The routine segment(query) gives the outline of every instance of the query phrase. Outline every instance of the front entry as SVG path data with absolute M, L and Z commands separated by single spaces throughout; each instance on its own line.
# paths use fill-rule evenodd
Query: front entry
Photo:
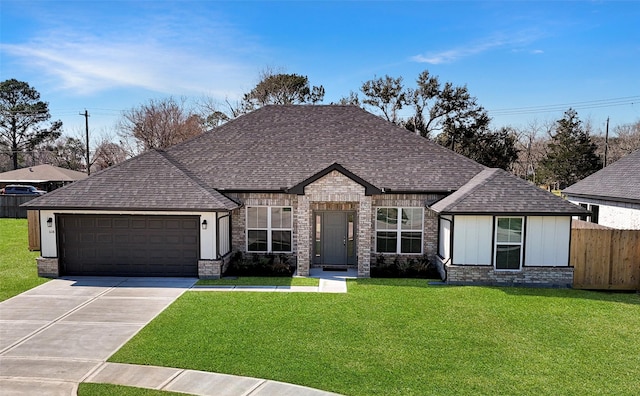
M 315 213 L 315 224 L 314 265 L 318 267 L 331 267 L 336 268 L 356 265 L 355 228 L 355 212 L 349 211 L 320 211 Z

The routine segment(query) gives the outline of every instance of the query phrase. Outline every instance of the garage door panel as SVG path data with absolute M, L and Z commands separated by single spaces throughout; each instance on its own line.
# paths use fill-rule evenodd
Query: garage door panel
M 129 221 L 124 219 L 112 219 L 112 228 L 121 229 L 129 229 Z
M 197 262 L 199 258 L 199 218 L 195 216 L 143 216 L 121 215 L 61 215 L 59 219 L 59 240 L 63 273 L 71 275 L 111 275 L 134 276 L 197 276 Z
M 144 219 L 132 219 L 130 224 L 130 228 L 135 229 L 143 229 L 150 228 L 148 225 L 148 220 Z
M 96 219 L 95 226 L 97 228 L 107 228 L 109 229 L 114 228 L 113 221 L 113 219 L 106 219 L 102 218 L 100 219 Z

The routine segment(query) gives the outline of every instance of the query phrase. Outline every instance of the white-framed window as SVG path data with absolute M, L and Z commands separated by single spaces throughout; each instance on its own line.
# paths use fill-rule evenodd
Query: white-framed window
M 422 254 L 423 238 L 424 211 L 423 208 L 411 208 L 381 207 L 376 209 L 376 253 L 383 253 L 408 254 Z
M 293 211 L 291 207 L 247 207 L 246 212 L 247 252 L 292 252 L 292 245 Z
M 521 270 L 523 251 L 523 241 L 524 221 L 524 217 L 496 217 L 495 238 L 495 268 L 501 270 Z

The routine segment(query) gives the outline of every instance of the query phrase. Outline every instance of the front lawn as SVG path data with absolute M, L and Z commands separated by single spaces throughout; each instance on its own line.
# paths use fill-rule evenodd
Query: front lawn
M 37 258 L 40 252 L 32 252 L 28 250 L 28 224 L 26 219 L 14 219 L 0 218 L 0 302 L 41 284 L 48 280 L 37 276 L 36 256 Z
M 640 375 L 640 296 L 636 294 L 619 294 L 573 290 L 546 289 L 428 286 L 425 280 L 361 279 L 350 281 L 348 294 L 290 293 L 223 293 L 187 292 L 112 357 L 111 361 L 185 368 L 249 376 L 300 384 L 348 395 L 509 394 L 530 395 L 637 394 Z

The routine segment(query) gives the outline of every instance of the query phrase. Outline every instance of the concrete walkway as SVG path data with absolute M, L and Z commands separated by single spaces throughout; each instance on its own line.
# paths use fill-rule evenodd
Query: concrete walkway
M 241 286 L 227 285 L 213 286 L 209 285 L 197 286 L 193 286 L 192 290 L 201 291 L 219 291 L 258 292 L 309 292 L 332 293 L 347 293 L 347 288 L 346 279 L 352 279 L 357 278 L 357 273 L 353 268 L 346 271 L 325 271 L 315 268 L 310 271 L 310 278 L 319 278 L 319 286 Z
M 197 279 L 175 278 L 135 278 L 80 277 L 71 279 L 56 279 L 0 303 L 0 395 L 76 395 L 79 382 L 103 382 L 181 392 L 194 395 L 251 396 L 284 395 L 319 396 L 332 394 L 323 391 L 274 381 L 181 369 L 106 363 L 106 360 L 184 292 L 192 288 Z M 353 274 L 343 273 L 317 273 L 312 275 L 320 277 L 320 286 L 309 291 L 293 286 L 289 288 L 238 288 L 225 290 L 242 291 L 296 291 L 338 293 L 346 292 L 346 278 Z

